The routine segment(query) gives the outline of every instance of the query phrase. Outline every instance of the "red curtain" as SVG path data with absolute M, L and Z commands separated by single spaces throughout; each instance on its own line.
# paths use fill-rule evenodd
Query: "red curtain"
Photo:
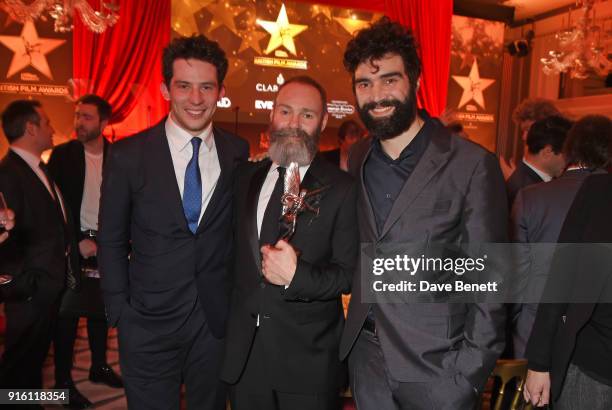
M 439 116 L 445 110 L 450 69 L 451 23 L 453 8 L 453 0 L 385 0 L 385 13 L 391 18 L 399 22 L 406 27 L 411 28 L 419 45 L 421 59 L 423 67 L 418 95 L 419 105 L 425 108 L 432 116 Z
M 73 73 L 76 97 L 88 93 L 94 93 L 109 101 L 113 108 L 112 124 L 119 123 L 126 119 L 142 101 L 143 97 L 147 99 L 145 108 L 140 110 L 144 118 L 136 119 L 140 126 L 134 124 L 136 130 L 144 128 L 164 115 L 167 110 L 167 104 L 158 91 L 162 80 L 161 69 L 161 52 L 170 39 L 170 0 L 148 0 L 146 6 L 141 2 L 132 0 L 119 0 L 119 22 L 101 34 L 96 34 L 89 30 L 77 16 L 74 20 Z M 101 8 L 101 0 L 88 0 L 97 11 Z

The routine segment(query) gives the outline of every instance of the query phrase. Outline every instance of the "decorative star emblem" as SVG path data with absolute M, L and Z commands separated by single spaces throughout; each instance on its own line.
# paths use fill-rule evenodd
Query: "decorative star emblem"
M 358 31 L 368 27 L 371 21 L 364 20 L 360 20 L 354 17 L 346 18 L 334 17 L 334 21 L 335 20 L 352 36 Z
M 488 79 L 480 77 L 479 71 L 476 58 L 474 60 L 469 75 L 466 77 L 453 75 L 452 77 L 463 89 L 463 93 L 457 108 L 460 108 L 464 105 L 473 100 L 485 110 L 485 103 L 483 91 L 494 83 L 495 79 Z
M 66 42 L 66 40 L 56 39 L 39 38 L 34 23 L 29 19 L 24 25 L 20 36 L 0 36 L 0 43 L 7 47 L 14 53 L 6 78 L 9 78 L 30 65 L 39 71 L 48 78 L 53 79 L 51 71 L 45 56 L 52 51 Z
M 261 50 L 260 41 L 268 35 L 258 31 L 253 30 L 253 31 L 245 33 L 241 33 L 239 34 L 242 40 L 239 49 L 237 53 L 241 53 L 241 52 L 250 48 L 254 50 L 259 54 L 261 54 Z
M 314 18 L 318 16 L 320 14 L 327 18 L 327 19 L 331 21 L 333 17 L 332 16 L 332 12 L 330 7 L 326 6 L 316 5 L 316 4 L 312 6 L 311 7 L 311 17 Z
M 288 20 L 286 9 L 283 3 L 276 21 L 274 22 L 271 21 L 257 20 L 257 24 L 264 28 L 271 36 L 267 48 L 263 53 L 268 54 L 282 45 L 285 48 L 294 55 L 297 55 L 295 44 L 293 38 L 308 28 L 307 25 L 290 24 Z
M 183 36 L 190 36 L 199 33 L 198 25 L 197 25 L 195 13 L 204 7 L 208 6 L 214 0 L 173 0 L 171 3 L 172 27 L 174 30 Z
M 213 14 L 213 18 L 208 29 L 209 33 L 213 31 L 220 26 L 224 25 L 236 35 L 237 30 L 234 18 L 244 11 L 244 7 L 236 6 L 231 6 L 227 1 L 221 1 L 216 4 L 212 4 L 207 7 L 207 10 Z

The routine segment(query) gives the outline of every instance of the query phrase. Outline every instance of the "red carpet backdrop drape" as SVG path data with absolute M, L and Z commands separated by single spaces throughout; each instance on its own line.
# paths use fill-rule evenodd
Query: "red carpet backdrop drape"
M 170 0 L 149 0 L 145 2 L 133 0 L 120 0 L 119 22 L 101 34 L 96 34 L 87 29 L 78 17 L 74 20 L 73 75 L 75 83 L 75 92 L 77 96 L 89 93 L 94 93 L 108 100 L 113 107 L 112 125 L 127 120 L 124 135 L 150 126 L 166 114 L 168 106 L 159 93 L 159 86 L 162 80 L 161 69 L 161 52 L 170 39 Z M 96 10 L 100 10 L 102 0 L 88 0 Z

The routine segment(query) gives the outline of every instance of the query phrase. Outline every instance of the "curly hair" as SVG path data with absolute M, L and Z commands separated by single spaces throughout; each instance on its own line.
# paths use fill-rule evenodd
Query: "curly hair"
M 527 140 L 528 151 L 533 154 L 537 154 L 549 144 L 555 154 L 561 153 L 568 133 L 573 124 L 569 119 L 558 115 L 554 115 L 534 122 L 528 131 Z
M 560 115 L 560 113 L 551 100 L 540 98 L 535 98 L 531 99 L 525 99 L 517 106 L 513 112 L 512 118 L 517 124 L 525 121 L 538 121 L 554 115 Z
M 578 165 L 591 169 L 604 168 L 610 163 L 610 149 L 612 149 L 612 122 L 608 117 L 601 115 L 588 115 L 576 122 L 569 132 L 564 147 L 564 152 L 569 164 Z
M 400 24 L 396 22 L 392 22 L 388 17 L 384 16 L 374 23 L 368 28 L 360 30 L 357 34 L 347 45 L 344 55 L 343 63 L 347 71 L 351 73 L 354 81 L 354 77 L 355 71 L 359 65 L 365 62 L 372 64 L 374 60 L 378 60 L 389 54 L 397 54 L 402 58 L 405 71 L 408 75 L 411 87 L 416 89 L 418 79 L 421 72 L 421 63 L 418 54 L 417 45 L 414 37 L 411 31 Z
M 193 35 L 189 37 L 178 37 L 172 40 L 170 44 L 163 50 L 162 65 L 162 72 L 165 84 L 169 87 L 173 74 L 173 64 L 176 59 L 195 59 L 209 63 L 216 67 L 218 85 L 221 86 L 228 70 L 228 61 L 224 51 L 217 42 L 210 40 L 201 34 L 199 35 Z

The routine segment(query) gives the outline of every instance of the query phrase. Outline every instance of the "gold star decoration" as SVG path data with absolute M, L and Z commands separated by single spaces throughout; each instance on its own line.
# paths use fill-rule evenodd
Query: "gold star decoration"
M 282 45 L 285 48 L 294 55 L 297 55 L 295 44 L 293 38 L 308 28 L 308 25 L 299 25 L 289 23 L 285 6 L 283 3 L 281 9 L 275 22 L 261 20 L 257 20 L 257 24 L 264 28 L 271 36 L 267 48 L 263 53 L 268 54 Z
M 241 37 L 241 43 L 239 49 L 236 53 L 241 53 L 241 52 L 250 48 L 254 49 L 258 54 L 262 53 L 260 44 L 260 40 L 261 40 L 267 36 L 267 34 L 254 30 L 250 32 L 240 32 L 239 36 Z
M 314 18 L 320 14 L 327 18 L 327 19 L 331 21 L 333 17 L 332 16 L 332 12 L 330 7 L 326 6 L 316 5 L 316 4 L 311 6 L 311 17 Z
M 452 77 L 463 89 L 463 93 L 457 108 L 460 108 L 473 99 L 481 108 L 485 109 L 485 101 L 483 91 L 494 83 L 494 79 L 481 78 L 479 72 L 477 61 L 475 58 L 469 74 L 467 77 L 453 75 Z
M 53 79 L 51 71 L 45 56 L 52 51 L 66 42 L 66 40 L 56 39 L 39 38 L 34 24 L 30 19 L 25 23 L 20 36 L 0 36 L 0 43 L 7 47 L 14 53 L 6 78 L 10 77 L 27 67 L 32 66 L 48 78 Z
M 352 36 L 358 31 L 368 27 L 371 21 L 363 20 L 359 20 L 356 16 L 352 16 L 347 18 L 334 17 L 334 21 L 335 20 Z
M 232 6 L 228 1 L 222 0 L 216 4 L 207 6 L 207 10 L 213 14 L 213 18 L 208 29 L 209 33 L 213 31 L 220 26 L 224 25 L 236 35 L 237 31 L 234 18 L 244 11 L 244 7 L 238 6 Z
M 213 0 L 174 0 L 170 3 L 172 4 L 171 9 L 172 28 L 177 32 L 183 36 L 190 36 L 199 32 L 195 17 L 195 13 L 202 8 L 213 2 Z

